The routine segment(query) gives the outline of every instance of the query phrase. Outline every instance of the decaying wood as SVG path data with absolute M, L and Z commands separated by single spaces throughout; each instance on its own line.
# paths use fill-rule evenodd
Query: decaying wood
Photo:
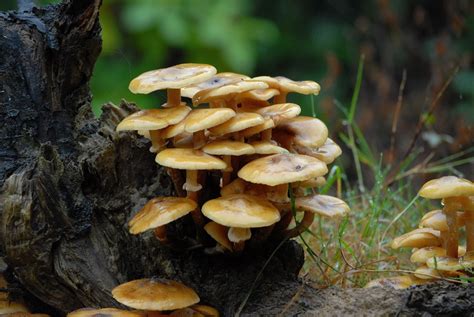
M 155 163 L 147 141 L 131 133 L 115 133 L 115 126 L 125 116 L 137 108 L 125 102 L 118 108 L 107 104 L 100 119 L 93 118 L 90 106 L 91 98 L 88 83 L 101 46 L 98 18 L 100 0 L 69 0 L 60 5 L 20 13 L 10 12 L 0 14 L 0 183 L 0 248 L 8 269 L 8 277 L 17 281 L 28 295 L 49 306 L 38 306 L 50 313 L 61 314 L 85 306 L 119 306 L 111 297 L 110 290 L 120 283 L 136 278 L 158 276 L 179 280 L 197 290 L 203 302 L 215 306 L 225 315 L 233 316 L 250 293 L 242 314 L 287 315 L 331 312 L 353 296 L 363 296 L 360 301 L 352 300 L 355 309 L 372 297 L 374 308 L 389 307 L 384 313 L 394 313 L 394 309 L 410 314 L 420 311 L 441 312 L 426 308 L 426 302 L 407 309 L 407 299 L 416 291 L 396 292 L 389 290 L 317 290 L 301 283 L 297 277 L 303 262 L 303 250 L 294 242 L 283 243 L 269 261 L 271 253 L 280 245 L 273 243 L 258 249 L 250 249 L 240 256 L 208 255 L 204 250 L 205 245 L 196 245 L 186 237 L 194 236 L 192 222 L 185 218 L 169 228 L 169 235 L 182 248 L 172 248 L 160 244 L 150 233 L 132 237 L 127 230 L 126 221 L 153 196 L 173 194 L 172 184 L 166 172 Z M 452 299 L 463 314 L 472 310 L 472 303 L 458 306 L 458 300 L 467 292 L 463 291 Z M 382 299 L 394 305 L 378 305 Z M 350 313 L 350 308 L 339 313 Z

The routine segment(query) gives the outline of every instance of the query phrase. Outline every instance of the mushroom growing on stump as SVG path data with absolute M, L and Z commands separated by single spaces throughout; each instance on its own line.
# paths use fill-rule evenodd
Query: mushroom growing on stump
M 198 197 L 197 192 L 203 187 L 198 182 L 198 170 L 221 170 L 226 169 L 227 166 L 225 162 L 217 158 L 207 154 L 199 150 L 173 148 L 175 149 L 166 149 L 157 154 L 155 161 L 160 165 L 172 168 L 186 170 L 186 182 L 183 187 L 187 192 L 187 197 L 197 202 L 198 202 Z M 191 212 L 195 223 L 201 228 L 204 226 L 204 221 L 198 207 Z
M 197 203 L 191 199 L 174 197 L 156 197 L 147 202 L 143 208 L 129 221 L 129 230 L 131 234 L 138 234 L 151 229 L 155 229 L 155 235 L 159 240 L 163 242 L 167 240 L 166 233 L 166 229 L 165 225 L 178 219 L 186 215 L 197 208 Z
M 135 280 L 119 285 L 112 290 L 112 294 L 115 300 L 124 305 L 138 310 L 155 311 L 169 311 L 188 307 L 199 302 L 200 298 L 195 291 L 181 283 L 175 281 L 159 278 L 153 278 L 149 279 L 143 279 Z
M 454 176 L 447 176 L 432 180 L 423 185 L 419 192 L 419 196 L 430 199 L 443 199 L 443 212 L 446 216 L 446 220 L 448 228 L 447 234 L 445 238 L 445 247 L 447 251 L 447 257 L 458 258 L 458 235 L 457 212 L 463 210 L 465 205 L 468 205 L 469 197 L 474 195 L 474 184 L 468 180 L 459 178 Z M 474 223 L 466 220 L 466 235 L 468 243 L 467 252 L 474 250 Z
M 313 81 L 294 81 L 285 77 L 281 76 L 274 77 L 266 76 L 260 76 L 252 79 L 257 80 L 267 83 L 270 88 L 276 89 L 281 93 L 275 96 L 274 101 L 275 104 L 280 103 L 285 103 L 286 101 L 287 93 L 294 92 L 307 95 L 312 94 L 317 95 L 320 91 L 320 85 Z
M 207 80 L 217 73 L 216 68 L 210 65 L 189 63 L 185 64 L 181 64 L 166 68 L 146 72 L 133 79 L 130 83 L 129 90 L 133 93 L 147 94 L 158 90 L 167 89 L 167 101 L 164 107 L 174 107 L 181 104 L 181 93 L 180 89 L 188 86 L 197 84 Z

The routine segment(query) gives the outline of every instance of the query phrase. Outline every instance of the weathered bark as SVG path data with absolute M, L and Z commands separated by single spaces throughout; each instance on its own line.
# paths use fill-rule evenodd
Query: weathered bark
M 401 312 L 411 315 L 426 311 L 434 314 L 443 310 L 433 310 L 426 302 L 415 299 L 416 308 L 410 308 L 407 297 L 429 289 L 394 292 L 390 290 L 317 290 L 300 282 L 297 277 L 303 262 L 303 250 L 294 242 L 268 244 L 265 248 L 247 251 L 239 257 L 205 255 L 202 247 L 174 249 L 161 245 L 150 233 L 134 237 L 127 232 L 126 221 L 153 196 L 172 194 L 172 185 L 164 170 L 158 167 L 148 150 L 149 142 L 130 133 L 116 133 L 114 128 L 121 119 L 136 108 L 126 103 L 119 108 L 107 104 L 100 119 L 94 118 L 91 112 L 88 82 L 101 45 L 98 18 L 99 0 L 70 0 L 61 5 L 19 13 L 9 12 L 0 14 L 0 180 L 1 189 L 0 220 L 0 246 L 11 277 L 17 280 L 28 293 L 51 307 L 49 312 L 61 314 L 83 306 L 118 306 L 109 293 L 118 284 L 135 278 L 158 276 L 179 280 L 197 290 L 203 302 L 216 306 L 224 315 L 234 315 L 252 290 L 243 315 L 307 314 L 354 313 L 367 308 L 369 298 L 374 299 L 373 309 L 391 306 L 385 310 L 371 310 L 376 314 Z M 168 233 L 184 246 L 190 245 L 184 237 L 193 235 L 191 219 L 184 219 L 171 228 Z M 461 313 L 472 311 L 472 303 L 463 303 L 456 312 Z M 460 292 L 453 296 L 452 302 L 457 305 L 458 299 L 469 293 L 457 287 Z M 337 310 L 347 299 L 353 303 L 345 310 Z M 383 300 L 394 305 L 378 305 Z M 269 261 L 271 254 L 279 245 L 278 250 Z

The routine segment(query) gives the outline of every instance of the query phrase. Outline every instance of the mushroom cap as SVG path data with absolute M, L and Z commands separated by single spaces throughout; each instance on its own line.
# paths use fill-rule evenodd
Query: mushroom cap
M 459 258 L 446 257 L 433 257 L 427 260 L 426 263 L 428 267 L 436 269 L 440 271 L 457 271 L 466 270 L 474 268 L 474 254 L 471 252 L 467 252 L 464 256 Z
M 183 120 L 191 110 L 191 108 L 184 106 L 178 106 L 170 108 L 152 109 L 142 110 L 132 114 L 123 119 L 116 128 L 116 131 L 135 130 L 156 130 L 164 128 L 171 124 L 175 124 Z
M 133 79 L 130 83 L 129 90 L 133 93 L 147 94 L 154 91 L 164 89 L 178 89 L 204 81 L 215 75 L 217 71 L 216 68 L 210 65 L 188 63 L 186 64 L 181 64 L 170 67 L 146 72 Z
M 322 216 L 331 218 L 336 217 L 341 217 L 346 215 L 350 211 L 350 207 L 342 200 L 338 198 L 326 195 L 315 194 L 309 196 L 299 197 L 295 199 L 295 205 L 297 209 L 299 209 L 316 213 Z
M 143 208 L 129 221 L 130 233 L 136 234 L 165 225 L 186 215 L 193 210 L 197 208 L 197 203 L 191 199 L 179 197 L 156 197 L 147 202 Z
M 327 138 L 325 143 L 321 146 L 316 148 L 297 145 L 293 147 L 296 151 L 298 153 L 311 156 L 316 158 L 326 163 L 326 164 L 330 164 L 338 157 L 343 153 L 341 149 L 331 138 Z
M 423 247 L 425 248 L 420 248 L 413 252 L 409 260 L 413 263 L 420 263 L 424 264 L 429 259 L 436 256 L 437 257 L 442 257 L 446 256 L 446 251 L 447 250 L 442 247 Z M 461 256 L 465 254 L 466 250 L 464 247 L 460 246 L 458 248 L 458 254 Z
M 265 88 L 267 89 L 262 89 L 250 90 L 239 94 L 235 97 L 239 100 L 243 100 L 247 99 L 251 100 L 266 101 L 274 97 L 275 96 L 280 94 L 279 90 L 272 88 Z
M 175 148 L 192 148 L 193 146 L 193 135 L 192 133 L 184 132 L 175 136 L 173 140 L 173 144 Z
M 306 188 L 311 188 L 320 187 L 326 184 L 326 180 L 324 177 L 320 176 L 321 177 L 318 177 L 295 183 L 292 184 L 293 187 Z
M 197 304 L 190 307 L 190 308 L 206 316 L 207 317 L 219 317 L 220 315 L 217 309 L 214 308 L 210 306 Z
M 431 280 L 436 277 L 441 277 L 440 273 L 436 269 L 430 268 L 425 265 L 422 265 L 416 269 L 414 273 L 414 276 L 420 279 Z
M 294 81 L 285 77 L 281 76 L 274 77 L 266 76 L 260 76 L 252 79 L 257 80 L 265 82 L 269 85 L 270 88 L 274 88 L 284 92 L 294 92 L 307 95 L 308 94 L 319 94 L 320 90 L 320 85 L 313 81 Z
M 264 227 L 272 225 L 280 220 L 280 213 L 269 201 L 263 198 L 244 194 L 235 194 L 221 197 L 207 201 L 202 207 L 203 214 L 210 219 L 216 222 L 229 227 L 250 228 Z
M 283 154 L 276 154 L 260 158 L 250 162 L 240 169 L 238 176 L 243 179 L 252 183 L 263 184 L 272 186 L 306 180 L 316 177 L 325 175 L 327 172 L 327 165 L 313 157 L 303 155 L 288 153 Z
M 119 285 L 112 290 L 112 294 L 115 299 L 122 304 L 136 309 L 158 311 L 180 309 L 198 303 L 200 300 L 195 291 L 181 283 L 172 280 L 153 278 L 150 279 L 147 278 L 143 279 L 135 280 Z
M 419 228 L 405 234 L 394 239 L 391 244 L 391 248 L 396 249 L 402 247 L 422 248 L 426 247 L 435 246 L 439 246 L 443 243 L 440 237 L 440 231 L 435 230 L 428 228 Z
M 474 184 L 470 181 L 466 179 L 455 177 L 457 176 L 445 176 L 440 178 L 431 180 L 424 184 L 420 190 L 418 194 L 422 197 L 430 199 L 440 199 L 449 197 L 466 196 L 470 196 L 474 195 Z
M 172 138 L 184 132 L 185 132 L 185 120 L 183 120 L 179 122 L 179 123 L 171 125 L 165 128 L 160 132 L 160 136 L 165 139 Z
M 82 308 L 77 310 L 76 310 L 67 314 L 67 317 L 146 317 L 146 313 L 142 313 L 135 311 L 128 311 L 115 308 L 104 308 L 100 309 L 94 308 Z
M 229 228 L 213 221 L 211 221 L 204 226 L 204 230 L 217 242 L 225 248 L 231 251 L 233 250 L 232 245 L 227 235 Z
M 243 142 L 226 140 L 217 140 L 219 141 L 214 141 L 205 145 L 201 150 L 207 154 L 216 155 L 226 155 L 237 156 L 254 154 L 255 150 L 252 145 L 247 144 Z
M 386 278 L 382 278 L 373 280 L 366 284 L 365 288 L 376 287 L 380 287 L 398 289 L 405 289 L 412 286 L 417 285 L 425 284 L 429 281 L 425 280 L 416 278 L 418 277 L 407 275 L 405 276 L 398 276 Z
M 446 216 L 441 210 L 433 210 L 423 216 L 420 222 L 420 228 L 429 228 L 444 232 L 450 230 L 447 223 Z M 457 226 L 464 226 L 465 222 L 464 212 L 457 212 Z
M 197 93 L 204 90 L 216 88 L 226 85 L 239 82 L 246 79 L 249 79 L 250 77 L 240 74 L 229 72 L 221 72 L 223 73 L 218 73 L 214 75 L 208 79 L 199 83 L 182 88 L 181 95 L 185 97 L 191 98 Z
M 232 182 L 221 188 L 221 196 L 226 196 L 234 194 L 247 194 L 255 196 L 262 196 L 262 193 L 266 198 L 266 199 L 273 203 L 286 203 L 289 201 L 288 192 L 288 184 L 284 184 L 275 186 L 270 186 L 259 184 L 254 184 L 243 180 L 239 178 L 235 178 Z
M 227 121 L 221 124 L 209 129 L 210 132 L 215 135 L 221 135 L 240 131 L 260 124 L 264 123 L 264 118 L 260 115 L 256 113 L 242 112 L 237 114 Z
M 246 129 L 239 132 L 241 136 L 245 137 L 246 138 L 252 136 L 261 132 L 268 129 L 276 127 L 275 126 L 274 121 L 271 119 L 265 119 L 263 123 Z
M 275 144 L 277 143 L 273 141 L 255 141 L 250 143 L 253 147 L 255 151 L 256 154 L 278 154 L 287 153 L 290 152 L 286 149 Z
M 304 116 L 300 116 L 286 120 L 277 126 L 275 130 L 282 130 L 288 133 L 292 136 L 293 142 L 298 145 L 309 147 L 320 147 L 324 145 L 327 139 L 328 135 L 328 130 L 325 124 L 320 120 L 316 118 Z
M 242 241 L 246 241 L 250 239 L 251 237 L 251 230 L 248 228 L 244 228 L 230 227 L 228 231 L 228 237 L 231 242 L 238 243 Z
M 277 125 L 284 120 L 294 118 L 298 116 L 301 112 L 301 109 L 299 105 L 292 103 L 282 103 L 280 104 L 276 104 L 258 109 L 255 111 L 264 117 L 264 118 L 268 118 L 272 119 L 275 123 Z
M 166 149 L 158 153 L 155 160 L 157 163 L 163 166 L 177 169 L 192 170 L 219 170 L 227 168 L 227 164 L 222 160 L 207 154 L 202 151 L 186 148 L 169 148 L 171 149 Z
M 220 99 L 224 99 L 229 98 L 234 95 L 240 93 L 251 90 L 268 88 L 267 84 L 263 82 L 250 79 L 224 85 L 216 88 L 206 89 L 198 92 L 192 97 L 193 105 L 197 105 L 213 101 Z
M 227 121 L 237 114 L 231 109 L 227 108 L 211 108 L 209 109 L 195 109 L 189 114 L 185 120 L 185 131 L 192 133 L 217 126 Z

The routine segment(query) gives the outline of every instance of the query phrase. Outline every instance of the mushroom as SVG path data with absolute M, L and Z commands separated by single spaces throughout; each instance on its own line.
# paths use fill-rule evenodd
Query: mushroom
M 189 307 L 178 310 L 172 312 L 169 316 L 180 317 L 219 317 L 220 315 L 218 311 L 214 308 L 209 306 L 203 305 L 194 305 Z
M 290 138 L 292 144 L 313 148 L 322 147 L 325 143 L 328 136 L 328 130 L 325 124 L 320 120 L 316 118 L 303 116 L 299 116 L 294 118 L 288 119 L 283 122 L 276 127 L 274 131 L 279 131 L 284 132 L 276 135 L 281 137 L 273 138 L 281 144 L 288 143 L 287 139 Z
M 199 150 L 175 148 L 173 149 L 166 149 L 157 154 L 155 161 L 162 166 L 173 168 L 186 170 L 186 183 L 182 186 L 187 192 L 187 197 L 197 202 L 198 198 L 196 193 L 203 187 L 198 182 L 198 170 L 224 170 L 228 165 L 223 161 L 217 158 L 207 154 Z M 197 207 L 196 209 L 191 212 L 194 220 L 197 225 L 202 228 L 204 221 Z
M 276 104 L 258 109 L 255 111 L 264 117 L 264 118 L 268 119 L 272 119 L 275 125 L 277 125 L 281 122 L 287 119 L 295 118 L 300 114 L 301 110 L 300 106 L 296 104 L 290 103 L 283 103 L 279 104 Z M 272 129 L 270 128 L 261 132 L 261 139 L 264 141 L 270 141 L 272 137 Z
M 165 105 L 168 107 L 174 107 L 181 104 L 181 88 L 199 83 L 207 80 L 217 73 L 217 71 L 214 66 L 203 64 L 197 64 L 189 63 L 187 64 L 181 64 L 166 68 L 146 72 L 133 79 L 130 83 L 129 90 L 133 93 L 147 94 L 158 90 L 165 89 L 167 90 L 167 102 Z
M 236 95 L 235 98 L 237 104 L 241 104 L 235 109 L 238 111 L 242 108 L 244 109 L 248 107 L 256 107 L 254 106 L 260 107 L 269 106 L 268 100 L 280 94 L 280 92 L 276 89 L 270 88 L 265 89 L 259 89 L 246 91 Z
M 215 222 L 211 221 L 204 226 L 204 229 L 209 235 L 212 238 L 217 242 L 219 246 L 230 251 L 232 251 L 233 250 L 231 241 L 229 239 L 227 235 L 229 228 L 225 226 L 219 224 Z
M 269 87 L 279 90 L 280 94 L 274 97 L 274 103 L 282 103 L 286 102 L 287 93 L 294 92 L 307 95 L 308 94 L 319 94 L 320 89 L 320 85 L 313 81 L 294 81 L 285 77 L 281 76 L 274 77 L 266 76 L 260 76 L 252 79 L 255 80 L 262 81 L 268 84 Z
M 427 260 L 426 263 L 428 267 L 436 269 L 440 271 L 455 271 L 470 270 L 474 268 L 474 253 L 466 253 L 465 255 L 459 258 L 455 258 L 447 256 L 445 257 L 433 257 Z
M 199 297 L 195 291 L 181 283 L 163 278 L 147 278 L 143 279 L 135 280 L 119 285 L 112 290 L 112 295 L 119 303 L 135 309 L 151 311 L 164 311 L 180 309 L 196 304 L 200 301 Z
M 396 238 L 392 241 L 391 246 L 394 250 L 402 247 L 421 248 L 435 246 L 439 246 L 442 244 L 442 240 L 440 237 L 440 231 L 434 230 L 430 228 L 419 228 L 405 234 Z
M 115 308 L 103 308 L 99 309 L 95 308 L 83 308 L 76 310 L 67 314 L 67 317 L 147 317 L 146 312 L 130 311 L 123 310 Z
M 411 263 L 421 263 L 423 264 L 427 262 L 427 260 L 433 257 L 442 257 L 446 256 L 446 251 L 444 248 L 440 247 L 425 247 L 417 249 L 413 252 L 410 258 Z M 458 253 L 460 256 L 464 255 L 466 251 L 464 247 L 459 247 L 458 249 Z
M 184 130 L 189 133 L 193 133 L 193 143 L 195 149 L 201 148 L 206 142 L 205 130 L 212 128 L 221 124 L 227 121 L 237 114 L 231 109 L 227 108 L 214 108 L 212 109 L 194 109 L 188 116 L 185 120 L 185 125 Z
M 443 212 L 446 216 L 446 220 L 448 227 L 448 232 L 445 238 L 445 247 L 447 251 L 447 257 L 458 258 L 458 234 L 457 211 L 464 209 L 464 205 L 468 205 L 469 200 L 469 196 L 474 195 L 474 184 L 468 180 L 459 178 L 454 176 L 447 176 L 432 180 L 431 180 L 424 184 L 420 190 L 419 195 L 425 198 L 432 199 L 443 199 L 444 206 L 443 208 Z M 474 249 L 474 224 L 472 221 L 466 220 L 467 250 L 468 252 Z M 470 214 L 470 211 L 466 211 Z
M 243 142 L 224 140 L 221 141 L 216 141 L 209 143 L 202 148 L 202 151 L 208 154 L 215 155 L 219 155 L 223 156 L 223 161 L 227 164 L 227 168 L 223 170 L 222 183 L 221 181 L 222 187 L 226 185 L 230 182 L 231 176 L 233 170 L 231 156 L 237 156 L 254 154 L 255 150 L 252 145 L 247 144 Z
M 319 159 L 327 164 L 331 164 L 334 160 L 342 154 L 341 148 L 331 139 L 327 138 L 323 146 L 317 147 L 309 147 L 298 145 L 293 146 L 293 148 L 297 153 L 306 155 L 314 157 Z
M 191 199 L 175 197 L 156 197 L 147 202 L 143 208 L 129 221 L 129 230 L 131 234 L 138 234 L 151 229 L 156 229 L 155 234 L 158 239 L 162 241 L 166 241 L 166 229 L 165 225 L 178 219 L 186 215 L 197 208 L 197 203 Z
M 245 241 L 249 240 L 251 238 L 252 234 L 250 228 L 249 228 L 230 227 L 228 231 L 228 237 L 230 241 L 234 243 L 234 250 L 237 251 L 242 251 L 244 246 Z
M 243 141 L 243 138 L 238 135 L 238 132 L 261 124 L 265 121 L 263 117 L 259 114 L 253 113 L 243 112 L 245 113 L 238 113 L 233 117 L 227 121 L 221 124 L 209 129 L 212 134 L 217 136 L 226 134 L 235 133 L 234 139 L 239 141 Z
M 269 129 L 271 129 L 275 127 L 275 125 L 272 119 L 265 119 L 263 123 L 240 131 L 240 137 L 247 138 L 263 132 Z
M 181 91 L 182 96 L 186 97 L 191 98 L 199 92 L 205 90 L 212 89 L 239 82 L 251 78 L 247 76 L 240 74 L 229 72 L 225 72 L 221 73 L 218 73 L 206 80 L 197 84 L 191 85 L 183 88 Z
M 268 155 L 269 154 L 281 154 L 288 153 L 288 150 L 284 148 L 277 145 L 276 142 L 272 141 L 253 141 L 255 142 L 250 142 L 250 145 L 252 145 L 254 149 L 256 154 Z

